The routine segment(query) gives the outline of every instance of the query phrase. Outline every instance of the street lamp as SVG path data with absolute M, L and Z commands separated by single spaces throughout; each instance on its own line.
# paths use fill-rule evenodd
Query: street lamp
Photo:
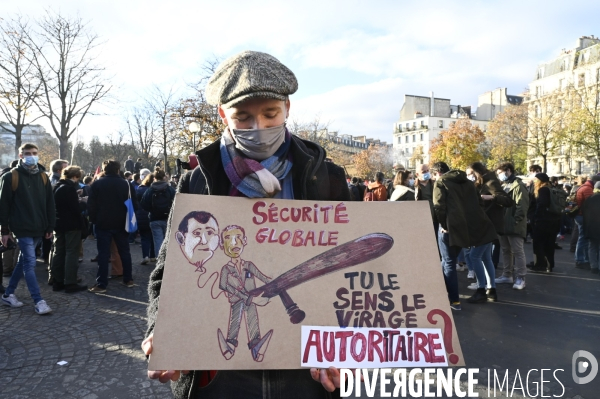
M 192 138 L 193 150 L 195 153 L 196 149 L 196 141 L 195 139 L 196 133 L 200 132 L 201 128 L 200 124 L 199 124 L 196 122 L 191 122 L 188 126 L 188 130 L 193 134 Z

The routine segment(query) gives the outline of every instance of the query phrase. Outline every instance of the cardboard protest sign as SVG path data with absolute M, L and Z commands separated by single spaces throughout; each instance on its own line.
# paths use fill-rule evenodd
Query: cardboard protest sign
M 174 206 L 149 370 L 291 369 L 305 367 L 400 367 L 465 365 L 449 305 L 427 202 L 343 202 L 254 199 L 177 194 Z

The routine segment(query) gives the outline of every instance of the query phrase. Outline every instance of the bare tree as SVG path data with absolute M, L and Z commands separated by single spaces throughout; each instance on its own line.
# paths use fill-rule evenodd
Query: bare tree
M 146 104 L 156 121 L 157 125 L 157 133 L 155 139 L 155 145 L 161 149 L 164 167 L 168 174 L 170 170 L 168 162 L 169 151 L 173 144 L 173 127 L 171 121 L 173 110 L 177 104 L 177 99 L 176 99 L 173 87 L 169 88 L 168 92 L 161 90 L 158 86 L 154 86 L 146 100 Z
M 31 49 L 27 44 L 27 36 L 30 29 L 28 21 L 18 14 L 14 19 L 6 21 L 0 21 L 0 111 L 2 115 L 12 127 L 12 131 L 15 136 L 15 157 L 18 157 L 18 150 L 22 143 L 22 132 L 24 127 L 38 119 L 41 115 L 34 118 L 29 111 L 33 107 L 41 82 L 37 77 L 36 70 L 31 61 Z
M 60 143 L 60 158 L 67 158 L 69 139 L 86 116 L 91 113 L 91 107 L 106 97 L 112 87 L 104 76 L 105 68 L 96 64 L 98 48 L 101 44 L 99 38 L 80 17 L 66 17 L 48 10 L 44 17 L 37 23 L 37 32 L 28 35 L 28 42 L 31 47 L 31 59 L 36 67 L 41 83 L 42 95 L 34 99 L 39 110 L 50 122 L 53 131 Z
M 157 132 L 157 120 L 155 117 L 154 112 L 147 106 L 142 107 L 134 107 L 126 119 L 127 128 L 130 136 L 132 145 L 141 151 L 143 157 L 148 161 L 150 156 L 150 152 L 155 143 Z

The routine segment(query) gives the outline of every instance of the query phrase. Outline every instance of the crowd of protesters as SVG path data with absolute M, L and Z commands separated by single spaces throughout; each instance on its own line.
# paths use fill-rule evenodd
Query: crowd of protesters
M 109 279 L 122 277 L 122 285 L 134 287 L 130 248 L 139 234 L 144 265 L 155 260 L 155 249 L 162 245 L 166 228 L 166 221 L 175 193 L 176 179 L 169 181 L 165 172 L 157 167 L 154 173 L 142 168 L 141 159 L 134 163 L 130 156 L 125 162 L 125 172 L 118 161 L 108 160 L 93 174 L 87 175 L 77 166 L 60 159 L 51 162 L 49 172 L 38 162 L 40 149 L 35 144 L 27 143 L 20 147 L 18 159 L 0 173 L 0 224 L 2 231 L 0 270 L 2 277 L 10 277 L 7 288 L 0 282 L 1 301 L 11 307 L 23 306 L 14 293 L 20 279 L 24 277 L 37 314 L 46 314 L 52 311 L 41 295 L 35 272 L 37 255 L 48 267 L 48 283 L 54 291 L 73 293 L 87 290 L 93 293 L 105 293 Z M 89 290 L 78 275 L 79 263 L 83 261 L 83 242 L 89 238 L 96 241 L 97 255 L 91 260 L 99 265 L 95 283 Z M 138 225 L 126 232 L 127 209 L 124 204 L 129 198 L 136 217 Z
M 594 274 L 599 274 L 600 213 L 600 175 L 578 177 L 575 184 L 561 183 L 557 177 L 550 178 L 539 165 L 532 165 L 527 176 L 518 177 L 513 164 L 507 163 L 500 164 L 493 170 L 489 170 L 480 162 L 472 163 L 465 171 L 451 170 L 443 161 L 430 166 L 426 164 L 418 165 L 415 171 L 397 168 L 394 180 L 386 179 L 383 173 L 377 172 L 372 183 L 357 177 L 347 180 L 353 201 L 429 201 L 451 307 L 456 310 L 461 309 L 458 293 L 456 272 L 468 270 L 468 278 L 475 280 L 468 288 L 476 291 L 467 301 L 471 304 L 497 300 L 496 284 L 512 284 L 513 289 L 525 289 L 527 271 L 552 273 L 555 266 L 554 254 L 556 249 L 562 249 L 559 243 L 567 232 L 572 234 L 570 251 L 575 253 L 574 267 L 587 270 Z M 534 259 L 527 264 L 524 248 L 525 243 L 532 243 Z
M 292 71 L 268 54 L 245 51 L 225 61 L 207 83 L 207 101 L 218 107 L 220 117 L 227 127 L 219 140 L 196 153 L 203 161 L 182 177 L 178 190 L 185 194 L 334 201 L 428 201 L 450 307 L 461 311 L 457 272 L 468 270 L 474 292 L 467 302 L 480 303 L 497 300 L 496 284 L 512 284 L 513 289 L 524 290 L 529 267 L 534 272 L 553 273 L 556 239 L 571 231 L 576 238 L 574 267 L 598 273 L 600 240 L 600 178 L 580 179 L 576 186 L 561 186 L 534 164 L 527 179 L 519 178 L 512 163 L 505 163 L 491 169 L 477 161 L 464 170 L 452 170 L 443 162 L 419 165 L 414 171 L 399 169 L 392 180 L 386 180 L 384 173 L 377 172 L 370 183 L 356 177 L 345 185 L 343 168 L 327 161 L 324 149 L 317 144 L 291 135 L 285 126 L 290 107 L 289 95 L 297 91 L 297 81 Z M 169 179 L 159 163 L 152 172 L 130 156 L 124 163 L 124 171 L 117 160 L 106 160 L 94 176 L 85 176 L 81 169 L 63 160 L 53 161 L 48 172 L 39 162 L 39 148 L 31 143 L 20 147 L 19 158 L 0 177 L 0 221 L 4 271 L 11 278 L 1 297 L 3 303 L 12 307 L 23 306 L 13 293 L 23 275 L 38 314 L 50 313 L 51 309 L 41 296 L 35 273 L 37 247 L 50 267 L 48 281 L 54 291 L 105 293 L 111 278 L 119 278 L 126 287 L 134 286 L 130 248 L 139 235 L 143 265 L 157 262 L 149 281 L 148 329 L 141 347 L 147 356 L 153 352 L 153 335 L 165 264 L 167 219 L 172 206 L 177 178 Z M 277 370 L 265 373 L 261 370 L 221 370 L 218 384 L 213 383 L 210 392 L 202 391 L 216 376 L 216 370 L 149 370 L 148 377 L 171 382 L 175 397 L 260 397 L 279 395 L 283 397 L 327 397 L 324 392 L 339 389 L 339 370 L 331 369 Z M 96 239 L 98 269 L 94 286 L 88 288 L 77 276 L 78 263 L 82 260 L 82 239 Z M 527 265 L 524 247 L 529 234 L 533 241 L 534 262 Z M 307 184 L 315 181 L 326 181 L 330 184 Z M 393 212 L 403 212 L 400 203 Z

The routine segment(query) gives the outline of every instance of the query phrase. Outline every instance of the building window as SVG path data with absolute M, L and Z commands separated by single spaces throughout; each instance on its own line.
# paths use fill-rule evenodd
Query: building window
M 581 175 L 583 170 L 583 161 L 578 161 L 577 164 L 576 174 Z
M 401 144 L 401 138 L 402 137 L 398 136 L 398 144 Z
M 420 141 L 423 141 L 424 136 L 422 132 L 420 135 Z
M 539 105 L 535 105 L 535 117 L 538 118 L 540 117 L 540 109 Z
M 562 175 L 563 171 L 563 164 L 561 161 L 559 164 L 559 173 L 561 173 Z
M 541 93 L 541 91 L 540 86 L 536 86 L 535 90 L 535 94 L 536 98 L 539 98 Z
M 585 84 L 585 73 L 581 73 L 583 74 L 579 74 L 578 79 L 578 87 L 583 87 Z
M 408 143 L 409 141 L 409 136 L 407 136 L 409 135 L 405 136 L 405 143 Z
M 417 125 L 416 121 L 414 122 L 413 123 L 413 130 L 415 130 Z
M 425 125 L 425 123 L 422 119 L 421 123 L 421 127 L 424 127 Z
M 439 120 L 438 123 L 438 128 L 443 128 L 444 126 L 444 122 L 443 120 Z
M 564 86 L 564 79 L 560 79 L 559 81 L 558 90 L 561 91 L 563 90 Z

